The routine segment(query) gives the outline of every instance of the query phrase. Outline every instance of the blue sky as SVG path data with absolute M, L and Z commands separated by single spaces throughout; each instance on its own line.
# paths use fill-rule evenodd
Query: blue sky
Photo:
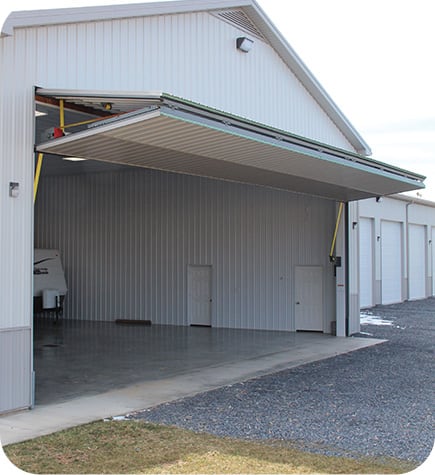
M 423 198 L 435 201 L 435 69 L 432 50 L 435 44 L 435 29 L 433 25 L 433 5 L 432 0 L 263 0 L 257 0 L 259 4 L 373 150 L 373 158 L 426 175 L 426 190 L 422 191 Z M 20 10 L 120 3 L 147 3 L 133 0 L 56 0 L 41 0 L 37 1 L 15 0 L 12 5 L 14 10 Z M 0 23 L 4 21 L 11 7 L 7 1 L 0 4 Z

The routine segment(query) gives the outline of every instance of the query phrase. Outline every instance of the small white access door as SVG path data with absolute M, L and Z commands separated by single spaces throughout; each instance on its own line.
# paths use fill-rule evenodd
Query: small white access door
M 323 268 L 319 266 L 297 266 L 295 269 L 295 330 L 316 331 L 323 331 L 323 318 L 324 314 L 323 303 Z
M 189 265 L 187 273 L 187 288 L 188 294 L 187 303 L 188 321 L 190 325 L 211 326 L 211 304 L 212 300 L 211 293 L 211 286 L 212 266 L 204 265 Z

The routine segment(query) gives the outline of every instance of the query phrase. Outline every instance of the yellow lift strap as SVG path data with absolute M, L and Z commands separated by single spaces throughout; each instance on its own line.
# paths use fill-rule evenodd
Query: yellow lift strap
M 35 204 L 36 200 L 36 199 L 39 182 L 43 158 L 43 153 L 39 153 L 38 156 L 37 162 L 34 179 L 33 196 L 33 200 Z
M 34 179 L 33 192 L 33 201 L 35 204 L 38 189 L 43 159 L 43 153 L 39 153 L 38 156 L 37 163 L 35 171 Z M 62 98 L 59 102 L 60 109 L 59 113 L 60 117 L 60 129 L 64 132 L 65 124 L 64 105 L 64 101 Z
M 343 208 L 344 204 L 343 202 L 340 202 L 339 208 L 337 216 L 335 228 L 333 238 L 329 255 L 330 261 L 334 261 L 334 257 L 333 257 L 336 241 L 338 230 L 338 229 L 340 222 Z

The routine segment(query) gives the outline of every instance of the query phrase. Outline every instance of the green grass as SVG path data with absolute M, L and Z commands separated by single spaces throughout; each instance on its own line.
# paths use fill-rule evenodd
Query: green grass
M 419 464 L 393 459 L 355 459 L 344 457 L 331 457 L 309 453 L 277 442 L 265 443 L 222 438 L 202 433 L 196 433 L 178 428 L 148 424 L 140 421 L 99 421 L 21 443 L 9 445 L 4 448 L 5 453 L 18 468 L 31 473 L 75 473 L 114 473 L 118 474 L 131 473 L 267 473 L 401 473 L 413 470 Z

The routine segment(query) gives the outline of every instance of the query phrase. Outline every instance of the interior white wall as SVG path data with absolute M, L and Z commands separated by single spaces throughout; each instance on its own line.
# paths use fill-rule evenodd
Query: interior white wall
M 113 320 L 117 318 L 150 319 L 156 323 L 186 325 L 187 265 L 211 265 L 213 269 L 213 326 L 294 331 L 294 268 L 298 265 L 314 265 L 324 267 L 325 308 L 324 329 L 328 333 L 335 315 L 333 265 L 329 263 L 328 253 L 335 222 L 333 201 L 261 187 L 134 168 L 129 171 L 44 178 L 41 182 L 35 217 L 35 243 L 37 247 L 59 249 L 63 257 L 69 291 L 66 301 L 66 318 Z

